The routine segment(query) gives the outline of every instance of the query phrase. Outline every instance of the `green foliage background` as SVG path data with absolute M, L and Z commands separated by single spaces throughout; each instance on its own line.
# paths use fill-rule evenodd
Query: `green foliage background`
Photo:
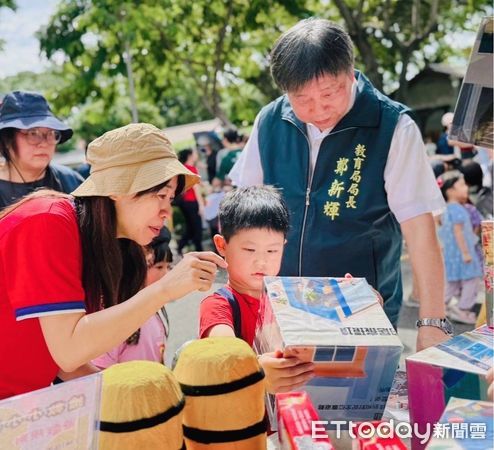
M 246 125 L 252 123 L 260 108 L 279 94 L 270 77 L 268 59 L 270 48 L 280 34 L 301 19 L 316 15 L 333 20 L 347 29 L 355 43 L 357 67 L 365 72 L 377 86 L 387 91 L 398 89 L 397 98 L 406 93 L 408 78 L 429 63 L 447 61 L 453 57 L 468 57 L 469 49 L 463 50 L 451 46 L 446 36 L 461 31 L 476 31 L 481 17 L 493 11 L 489 0 L 195 0 L 61 0 L 47 25 L 38 32 L 42 52 L 53 61 L 53 67 L 42 73 L 23 72 L 0 81 L 0 92 L 16 89 L 38 90 L 47 96 L 57 114 L 69 119 L 77 134 L 86 139 L 91 139 L 110 129 L 129 123 L 132 119 L 129 80 L 131 74 L 135 87 L 135 101 L 140 121 L 148 121 L 162 127 L 219 117 L 225 124 Z M 16 9 L 15 1 L 0 0 L 0 6 Z

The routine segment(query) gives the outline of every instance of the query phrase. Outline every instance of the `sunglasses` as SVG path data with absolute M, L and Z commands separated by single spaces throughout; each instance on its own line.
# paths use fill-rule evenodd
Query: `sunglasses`
M 20 133 L 25 136 L 27 142 L 32 145 L 38 145 L 45 141 L 49 144 L 57 144 L 61 141 L 62 135 L 61 131 L 55 130 L 50 130 L 43 132 L 38 128 L 32 128 L 25 130 L 19 130 Z

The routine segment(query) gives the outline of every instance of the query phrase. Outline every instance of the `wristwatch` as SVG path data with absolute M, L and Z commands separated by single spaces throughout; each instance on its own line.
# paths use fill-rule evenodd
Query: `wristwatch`
M 419 328 L 423 326 L 430 326 L 438 328 L 442 330 L 446 335 L 453 336 L 453 327 L 450 321 L 446 318 L 438 319 L 440 318 L 424 318 L 416 321 L 416 327 Z

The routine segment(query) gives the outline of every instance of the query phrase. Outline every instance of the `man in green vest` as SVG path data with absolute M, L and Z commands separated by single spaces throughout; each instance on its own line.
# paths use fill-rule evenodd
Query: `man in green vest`
M 338 26 L 326 20 L 313 18 L 301 21 L 278 39 L 271 53 L 271 70 L 274 81 L 285 94 L 263 108 L 257 117 L 249 140 L 229 176 L 237 186 L 271 184 L 280 188 L 291 212 L 291 224 L 280 274 L 288 276 L 343 276 L 348 272 L 357 277 L 364 277 L 383 295 L 385 311 L 395 328 L 403 296 L 400 265 L 402 234 L 405 238 L 411 261 L 417 276 L 420 299 L 417 351 L 448 338 L 451 330 L 445 315 L 444 298 L 444 270 L 432 214 L 443 211 L 444 203 L 428 161 L 419 129 L 407 113 L 409 108 L 390 99 L 375 89 L 363 74 L 354 70 L 353 45 L 347 33 Z

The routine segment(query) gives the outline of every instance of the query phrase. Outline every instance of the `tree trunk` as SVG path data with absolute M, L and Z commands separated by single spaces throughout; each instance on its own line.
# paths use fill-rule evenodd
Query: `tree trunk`
M 406 49 L 401 52 L 402 58 L 402 67 L 399 78 L 399 87 L 396 92 L 395 99 L 401 102 L 406 102 L 407 98 L 408 88 L 408 82 L 406 78 L 407 70 L 411 57 L 411 53 L 410 49 Z
M 362 16 L 363 0 L 360 3 L 356 9 L 351 9 L 345 0 L 334 0 L 335 5 L 346 24 L 347 29 L 350 36 L 361 57 L 365 67 L 365 73 L 366 75 L 378 90 L 382 91 L 383 85 L 383 79 L 378 70 L 378 63 L 371 45 L 366 34 L 365 30 L 362 26 Z
M 375 56 L 372 48 L 366 37 L 362 35 L 364 33 L 360 30 L 356 35 L 350 35 L 354 43 L 358 50 L 365 67 L 365 74 L 370 80 L 376 89 L 383 91 L 383 79 L 382 75 L 378 70 L 379 65 Z
M 124 57 L 126 65 L 128 81 L 129 85 L 129 92 L 131 108 L 132 116 L 132 122 L 136 124 L 139 120 L 136 101 L 135 89 L 133 73 L 132 68 L 132 58 L 130 50 L 130 46 L 128 41 L 126 38 L 125 43 L 125 55 Z

